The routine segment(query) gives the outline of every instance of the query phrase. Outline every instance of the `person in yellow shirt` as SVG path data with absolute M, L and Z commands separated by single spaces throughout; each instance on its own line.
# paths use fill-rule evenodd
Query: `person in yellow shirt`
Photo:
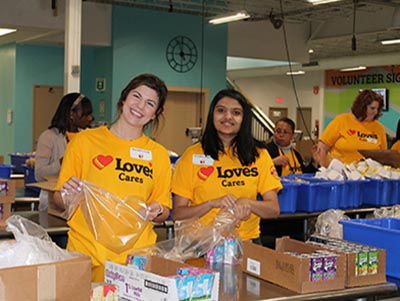
M 239 227 L 237 229 L 241 238 L 260 243 L 260 218 L 273 218 L 278 216 L 280 212 L 277 194 L 282 187 L 273 163 L 263 143 L 253 138 L 251 131 L 252 114 L 250 105 L 242 94 L 234 90 L 226 89 L 217 93 L 211 104 L 204 133 L 200 141 L 189 147 L 178 161 L 173 175 L 172 190 L 174 197 L 172 216 L 173 220 L 183 220 L 193 218 L 199 218 L 204 225 L 211 223 L 221 208 L 232 207 L 236 209 L 236 216 Z M 262 195 L 262 200 L 257 201 L 257 194 Z
M 391 148 L 391 150 L 396 150 L 400 151 L 400 119 L 398 122 L 396 135 L 396 139 L 394 143 Z
M 365 89 L 356 96 L 351 108 L 351 112 L 339 115 L 332 120 L 323 132 L 319 139 L 318 146 L 318 150 L 320 154 L 320 165 L 326 167 L 329 165 L 328 152 L 332 158 L 336 158 L 346 164 L 362 159 L 363 155 L 357 151 L 360 149 L 367 149 L 372 150 L 387 149 L 387 140 L 385 130 L 382 124 L 377 120 L 381 115 L 383 104 L 382 96 L 371 90 Z
M 152 74 L 141 74 L 131 80 L 121 93 L 117 106 L 118 119 L 109 127 L 103 126 L 78 133 L 67 146 L 54 197 L 57 204 L 60 208 L 65 209 L 71 205 L 78 204 L 77 208 L 68 221 L 69 228 L 67 249 L 89 255 L 92 259 L 92 282 L 104 282 L 104 265 L 106 260 L 124 264 L 128 255 L 132 250 L 156 243 L 156 234 L 153 229 L 153 224 L 149 222 L 131 249 L 125 250 L 121 253 L 117 253 L 97 241 L 88 226 L 79 203 L 82 197 L 81 186 L 83 180 L 93 183 L 102 188 L 121 198 L 131 195 L 142 197 L 147 204 L 147 221 L 162 222 L 168 218 L 171 205 L 170 183 L 172 170 L 168 153 L 164 147 L 152 140 L 143 133 L 144 127 L 151 125 L 156 126 L 163 109 L 167 94 L 167 88 L 162 80 Z

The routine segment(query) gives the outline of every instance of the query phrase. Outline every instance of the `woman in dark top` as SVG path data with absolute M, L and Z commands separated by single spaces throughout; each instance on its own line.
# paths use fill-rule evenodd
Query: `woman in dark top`
M 277 120 L 272 140 L 267 145 L 267 149 L 274 163 L 277 173 L 281 176 L 285 176 L 291 174 L 312 173 L 318 171 L 318 160 L 315 145 L 313 148 L 312 155 L 313 159 L 311 163 L 306 166 L 302 157 L 299 152 L 295 150 L 292 144 L 295 128 L 295 124 L 290 118 L 285 117 Z

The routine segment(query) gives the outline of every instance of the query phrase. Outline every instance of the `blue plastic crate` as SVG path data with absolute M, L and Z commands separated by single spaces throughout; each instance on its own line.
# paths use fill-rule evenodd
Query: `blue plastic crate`
M 400 219 L 394 218 L 379 218 L 375 219 L 363 219 L 341 220 L 340 222 L 343 226 L 343 239 L 381 248 L 386 250 L 386 274 L 391 277 L 400 278 Z
M 298 191 L 301 184 L 296 182 L 288 182 L 282 181 L 283 189 L 280 190 L 278 194 L 278 199 L 280 207 L 280 212 L 283 213 L 292 213 L 296 212 L 297 208 L 297 205 Z
M 9 179 L 10 179 L 12 170 L 16 167 L 14 165 L 0 164 L 0 178 Z
M 27 189 L 38 193 L 40 192 L 40 188 L 39 187 L 27 186 L 27 184 L 35 183 L 37 182 L 35 178 L 35 171 L 34 167 L 27 166 L 26 164 L 23 164 L 24 173 L 24 177 L 25 189 Z
M 345 209 L 358 208 L 362 205 L 362 201 L 364 198 L 365 190 L 368 184 L 369 184 L 369 180 L 349 180 L 342 182 L 344 183 L 343 194 L 342 198 L 339 201 L 339 208 L 341 209 Z
M 367 205 L 382 206 L 387 206 L 397 204 L 399 199 L 398 192 L 398 180 L 376 179 L 369 179 L 369 183 L 365 186 L 363 198 L 362 203 Z
M 315 179 L 309 183 L 301 183 L 298 194 L 297 203 L 297 211 L 311 212 L 315 212 L 324 211 L 330 209 L 335 209 L 339 208 L 339 201 L 343 196 L 343 190 L 344 186 L 343 182 L 322 180 Z
M 21 153 L 12 153 L 11 155 L 10 153 L 11 164 L 15 166 L 13 172 L 18 174 L 22 174 L 24 173 L 24 169 L 23 166 L 26 162 L 27 159 L 34 157 L 34 155 L 33 154 Z

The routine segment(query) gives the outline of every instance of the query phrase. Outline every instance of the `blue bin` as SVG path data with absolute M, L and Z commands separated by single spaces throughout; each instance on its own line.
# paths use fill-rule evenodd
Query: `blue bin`
M 324 211 L 330 209 L 339 209 L 339 201 L 343 196 L 343 189 L 344 185 L 343 182 L 322 180 L 320 181 L 313 181 L 307 184 L 305 183 L 300 186 L 298 194 L 297 205 L 297 211 L 314 212 Z
M 377 218 L 375 219 L 363 219 L 341 220 L 340 222 L 343 226 L 343 239 L 381 248 L 386 250 L 386 275 L 396 278 L 400 278 L 400 219 L 394 218 Z
M 16 167 L 14 165 L 0 164 L 0 178 L 6 179 L 10 179 L 12 170 Z
M 348 181 L 344 181 L 343 196 L 339 202 L 339 208 L 341 209 L 345 209 L 358 208 L 362 205 L 362 201 L 363 201 L 366 188 L 369 184 L 369 180 L 346 180 Z
M 15 166 L 13 172 L 18 174 L 22 174 L 24 173 L 24 169 L 23 166 L 26 162 L 27 159 L 34 157 L 34 155 L 33 154 L 21 153 L 12 153 L 11 155 L 10 153 L 11 164 Z
M 33 191 L 38 193 L 40 192 L 40 188 L 39 187 L 27 186 L 27 184 L 35 183 L 37 182 L 35 178 L 35 171 L 34 167 L 27 166 L 26 164 L 23 164 L 24 173 L 24 177 L 25 189 Z
M 395 204 L 398 202 L 398 180 L 376 179 L 369 179 L 369 183 L 365 187 L 364 192 L 363 199 L 362 203 L 367 205 L 382 206 L 387 206 Z M 396 196 L 393 194 L 397 192 Z
M 282 181 L 283 189 L 280 190 L 278 194 L 278 199 L 280 207 L 280 212 L 283 213 L 292 213 L 296 212 L 297 208 L 297 201 L 299 188 L 301 184 L 297 182 L 292 182 Z

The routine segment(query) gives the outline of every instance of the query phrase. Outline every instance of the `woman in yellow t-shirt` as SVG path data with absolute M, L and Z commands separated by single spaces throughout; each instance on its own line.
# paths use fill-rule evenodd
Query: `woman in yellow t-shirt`
M 260 218 L 273 218 L 278 216 L 280 212 L 277 194 L 282 187 L 273 163 L 263 143 L 253 138 L 251 131 L 252 114 L 250 105 L 244 96 L 235 90 L 228 89 L 220 91 L 214 98 L 209 110 L 206 126 L 200 142 L 189 147 L 178 161 L 173 175 L 172 190 L 174 194 L 173 215 L 173 220 L 183 220 L 193 218 L 199 218 L 204 225 L 211 223 L 220 209 L 230 207 L 235 209 L 239 235 L 244 240 L 251 240 L 260 243 Z M 262 201 L 257 201 L 257 194 L 262 195 Z
M 127 255 L 134 249 L 142 248 L 155 243 L 157 237 L 153 227 L 153 223 L 146 223 L 145 227 L 138 238 L 120 248 L 116 248 L 111 237 L 107 240 L 97 239 L 90 229 L 84 216 L 83 208 L 79 203 L 82 198 L 81 181 L 85 180 L 94 184 L 122 199 L 131 196 L 140 197 L 146 204 L 146 220 L 160 223 L 168 218 L 171 205 L 170 183 L 172 170 L 168 153 L 164 147 L 147 137 L 143 131 L 144 127 L 151 124 L 156 125 L 163 110 L 167 94 L 167 88 L 162 80 L 152 74 L 142 74 L 131 80 L 121 93 L 117 106 L 118 119 L 110 127 L 102 126 L 79 133 L 68 143 L 54 197 L 58 206 L 63 209 L 78 204 L 77 208 L 68 221 L 69 228 L 67 249 L 77 251 L 89 255 L 92 259 L 92 282 L 104 282 L 104 266 L 106 259 L 121 264 L 126 262 Z M 115 234 L 122 231 L 118 229 L 113 229 Z M 115 226 L 114 220 L 109 223 Z M 104 219 L 110 215 L 104 214 Z M 123 238 L 128 240 L 128 234 Z
M 374 150 L 383 149 L 387 149 L 387 140 L 385 130 L 382 124 L 377 120 L 381 115 L 383 104 L 383 97 L 371 90 L 364 90 L 358 94 L 353 103 L 351 108 L 351 112 L 339 115 L 330 122 L 320 137 L 318 145 L 318 150 L 320 154 L 320 165 L 326 167 L 329 165 L 328 158 L 328 151 L 333 158 L 337 158 L 344 163 L 347 164 L 360 160 L 363 156 L 357 151 L 360 149 L 369 149 Z

